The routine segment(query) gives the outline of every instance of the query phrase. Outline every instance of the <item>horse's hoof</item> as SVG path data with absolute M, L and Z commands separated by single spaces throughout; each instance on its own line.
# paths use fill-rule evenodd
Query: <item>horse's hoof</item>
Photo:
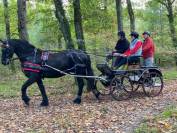
M 24 101 L 25 105 L 29 106 L 29 104 L 30 98 L 26 97 L 23 97 L 22 100 Z
M 28 107 L 29 106 L 29 102 L 24 102 L 24 107 Z
M 76 98 L 76 99 L 72 101 L 76 104 L 80 104 L 81 103 L 81 99 L 80 98 Z
M 44 106 L 42 107 L 47 106 L 50 104 L 47 102 L 41 102 L 40 106 Z
M 95 94 L 95 96 L 97 99 L 98 101 L 100 98 L 101 93 L 99 92 Z

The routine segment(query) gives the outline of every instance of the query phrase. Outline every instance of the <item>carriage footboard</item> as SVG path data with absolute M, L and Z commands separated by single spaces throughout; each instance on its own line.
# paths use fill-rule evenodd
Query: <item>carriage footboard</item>
M 106 64 L 97 64 L 97 69 L 101 72 L 102 72 L 103 75 L 112 75 L 113 72 L 112 71 L 110 67 Z

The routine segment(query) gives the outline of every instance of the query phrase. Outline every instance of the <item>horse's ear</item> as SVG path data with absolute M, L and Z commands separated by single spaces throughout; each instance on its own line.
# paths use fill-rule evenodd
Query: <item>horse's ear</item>
M 7 42 L 6 45 L 4 41 L 0 39 L 0 47 L 4 48 L 8 48 L 9 46 L 9 44 Z
M 0 47 L 3 47 L 4 43 L 0 38 Z

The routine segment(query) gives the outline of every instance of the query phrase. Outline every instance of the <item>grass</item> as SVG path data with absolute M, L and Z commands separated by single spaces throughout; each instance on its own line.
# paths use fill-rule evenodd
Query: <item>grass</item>
M 10 69 L 4 68 L 4 72 L 5 71 L 8 73 L 4 73 L 3 71 L 0 71 L 0 97 L 3 98 L 8 98 L 21 96 L 21 87 L 27 78 L 24 76 L 22 72 L 18 71 L 15 73 L 8 70 Z M 46 88 L 48 96 L 49 95 L 56 95 L 63 94 L 67 93 L 76 94 L 77 88 L 73 77 L 65 76 L 61 78 L 49 79 L 44 79 L 44 84 Z M 162 69 L 163 77 L 166 81 L 167 80 L 177 79 L 177 70 L 173 68 L 174 69 Z M 36 95 L 40 95 L 40 93 L 37 85 L 35 84 L 31 86 L 30 86 L 28 90 L 28 94 L 31 96 Z M 93 65 L 95 75 L 99 75 L 99 73 Z
M 20 65 L 18 64 L 16 64 L 16 72 L 13 71 L 13 72 L 9 70 L 10 68 L 8 67 L 0 66 L 0 80 L 0 98 L 6 98 L 17 97 L 21 96 L 21 87 L 24 82 L 25 82 L 26 78 L 20 70 Z M 76 93 L 77 88 L 73 77 L 65 76 L 61 78 L 49 79 L 44 79 L 44 84 L 47 90 L 47 94 L 50 95 L 55 95 L 69 93 Z M 166 81 L 167 80 L 177 79 L 177 69 L 173 68 L 171 69 L 162 69 L 163 77 Z M 28 88 L 28 94 L 31 96 L 36 95 L 40 95 L 39 89 L 38 88 L 36 84 L 33 85 Z M 97 69 L 95 64 L 102 62 L 103 62 L 104 58 L 99 58 L 99 60 L 95 59 L 97 58 L 92 58 L 93 64 L 92 64 L 94 71 L 95 75 L 99 75 L 100 73 Z
M 162 70 L 163 72 L 163 77 L 166 81 L 167 80 L 177 79 L 177 69 L 176 68 L 173 68 L 169 69 Z
M 17 97 L 21 96 L 21 87 L 22 85 L 27 79 L 21 72 L 17 72 L 19 73 L 13 74 L 7 73 L 7 76 L 1 76 L 0 74 L 0 98 L 8 98 Z M 49 95 L 57 95 L 67 93 L 76 93 L 76 86 L 73 78 L 66 76 L 66 77 L 51 79 L 44 79 L 43 81 L 47 91 L 48 96 Z M 28 88 L 27 92 L 29 96 L 37 95 L 41 95 L 39 90 L 37 84 L 33 84 Z
M 171 106 L 167 108 L 162 112 L 162 113 L 156 116 L 144 119 L 144 120 L 137 129 L 134 130 L 134 133 L 176 133 L 177 131 L 177 106 Z

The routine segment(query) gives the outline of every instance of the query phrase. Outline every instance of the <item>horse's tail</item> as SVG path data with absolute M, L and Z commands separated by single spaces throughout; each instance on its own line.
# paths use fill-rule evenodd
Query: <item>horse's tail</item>
M 91 66 L 91 61 L 89 56 L 88 55 L 88 60 L 86 64 L 86 68 L 87 74 L 85 75 L 90 76 L 94 76 L 94 74 L 93 70 Z M 95 79 L 93 78 L 87 78 L 87 90 L 90 91 L 94 89 L 95 89 Z
M 90 91 L 91 91 L 95 94 L 96 98 L 98 98 L 100 94 L 100 93 L 97 89 L 95 82 L 95 78 L 87 78 L 87 90 Z M 91 66 L 90 56 L 89 59 L 87 63 L 87 68 L 86 66 L 87 70 L 87 75 L 90 76 L 94 76 L 94 73 Z

